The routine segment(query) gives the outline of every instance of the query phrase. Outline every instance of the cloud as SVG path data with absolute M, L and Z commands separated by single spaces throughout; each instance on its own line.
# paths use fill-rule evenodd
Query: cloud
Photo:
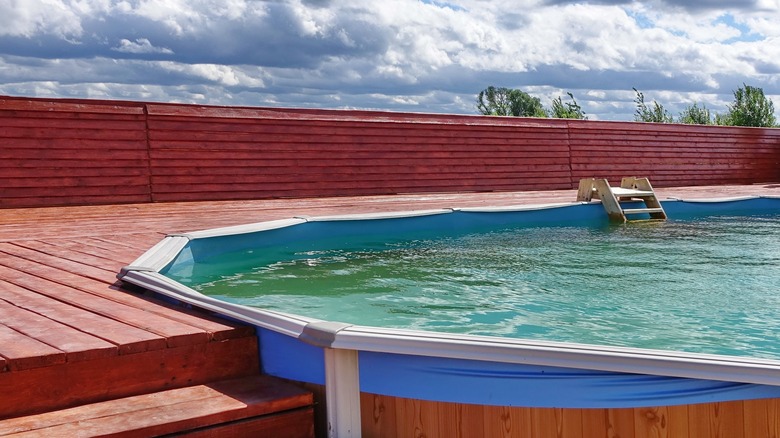
M 72 8 L 69 2 L 60 0 L 41 1 L 9 0 L 0 0 L 0 35 L 4 35 L 24 37 L 31 37 L 44 33 L 63 39 L 75 38 L 81 35 L 83 30 L 80 24 L 79 11 Z
M 547 0 L 543 3 L 548 6 L 557 5 L 575 5 L 573 4 L 585 5 L 633 6 L 643 4 L 661 10 L 684 10 L 690 12 L 696 12 L 714 10 L 724 10 L 733 9 L 745 11 L 746 10 L 764 10 L 766 1 L 758 0 L 654 0 L 647 1 L 629 0 Z
M 474 96 L 488 85 L 522 88 L 545 102 L 570 90 L 593 119 L 632 119 L 633 86 L 668 106 L 674 114 L 697 98 L 717 112 L 731 99 L 731 91 L 745 83 L 761 87 L 770 95 L 780 95 L 776 75 L 780 68 L 779 0 L 729 1 L 613 0 L 591 1 L 538 0 L 397 0 L 389 3 L 377 0 L 0 0 L 0 94 L 91 96 L 224 104 L 386 109 L 437 112 L 475 113 Z
M 131 41 L 127 39 L 120 39 L 119 46 L 112 49 L 120 52 L 136 54 L 153 53 L 172 54 L 174 53 L 170 49 L 164 48 L 154 47 L 148 39 L 144 38 L 139 38 L 134 41 Z

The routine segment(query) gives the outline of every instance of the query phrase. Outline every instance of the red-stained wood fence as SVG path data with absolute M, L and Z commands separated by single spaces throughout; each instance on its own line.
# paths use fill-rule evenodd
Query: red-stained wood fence
M 43 99 L 0 97 L 0 207 L 17 207 L 206 200 L 319 197 L 437 192 L 573 189 L 581 177 L 606 177 L 615 182 L 623 176 L 648 176 L 656 187 L 780 182 L 780 129 L 709 127 L 679 125 L 355 111 L 224 107 L 108 101 Z
M 519 123 L 504 119 L 455 116 L 426 116 L 403 114 L 324 111 L 202 108 L 150 105 L 148 109 L 152 179 L 155 201 L 392 194 L 396 193 L 548 189 L 570 187 L 569 153 L 565 123 L 527 119 Z
M 636 123 L 584 122 L 569 123 L 572 181 L 595 176 L 619 182 L 623 176 L 648 176 L 655 187 L 672 187 L 704 185 L 730 185 L 780 181 L 780 129 Z
M 0 207 L 16 207 L 148 202 L 152 200 L 149 181 L 148 146 L 146 138 L 146 124 L 143 104 L 134 103 L 51 100 L 16 98 L 0 98 Z

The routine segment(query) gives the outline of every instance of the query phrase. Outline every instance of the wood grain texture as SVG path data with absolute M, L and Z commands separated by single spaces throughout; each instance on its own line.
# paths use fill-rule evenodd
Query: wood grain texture
M 142 104 L 93 101 L 0 98 L 0 161 L 0 207 L 87 204 L 117 202 L 147 202 L 151 200 L 149 183 L 148 152 L 144 109 Z
M 78 405 L 157 391 L 165 389 L 189 386 L 216 380 L 252 375 L 259 373 L 259 359 L 256 340 L 253 336 L 222 342 L 211 342 L 110 357 L 72 363 L 67 362 L 22 370 L 0 373 L 0 387 L 4 388 L 4 395 L 0 403 L 0 419 L 66 408 Z
M 0 298 L 0 319 L 4 325 L 18 333 L 51 347 L 64 355 L 65 361 L 74 362 L 112 356 L 118 354 L 117 346 L 98 337 L 81 331 L 37 313 L 16 306 Z M 0 354 L 8 356 L 9 348 L 3 348 Z M 18 369 L 19 365 L 14 363 L 10 367 Z M 18 345 L 12 345 L 18 349 Z
M 539 437 L 570 438 L 652 438 L 725 437 L 780 438 L 780 399 L 769 399 L 690 405 L 611 409 L 570 409 L 487 406 L 413 400 L 363 393 L 361 399 L 363 437 L 415 437 L 438 438 L 483 436 L 512 438 Z M 395 406 L 391 413 L 383 406 Z
M 765 129 L 642 123 L 398 113 L 363 111 L 230 107 L 80 100 L 1 98 L 0 103 L 0 143 L 0 208 L 33 206 L 321 197 L 416 193 L 571 189 L 582 178 L 599 177 L 615 182 L 624 176 L 648 176 L 656 187 L 721 184 L 744 184 L 780 181 L 780 129 Z
M 262 437 L 307 438 L 313 438 L 317 436 L 325 436 L 315 434 L 313 424 L 313 408 L 306 408 L 277 414 L 259 417 L 242 421 L 228 423 L 184 433 L 177 435 L 189 438 L 229 438 Z
M 115 436 L 119 437 L 154 436 L 191 431 L 199 436 L 214 436 L 216 432 L 237 434 L 242 431 L 264 431 L 282 436 L 313 436 L 312 405 L 311 393 L 292 385 L 267 376 L 254 376 L 245 378 L 228 380 L 95 403 L 58 411 L 0 421 L 0 435 L 13 434 L 26 437 L 73 436 Z

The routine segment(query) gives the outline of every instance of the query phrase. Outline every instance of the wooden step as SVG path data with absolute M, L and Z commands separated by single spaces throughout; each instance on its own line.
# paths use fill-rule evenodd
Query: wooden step
M 156 436 L 175 433 L 190 436 L 257 436 L 314 437 L 313 398 L 311 392 L 269 376 L 256 376 L 234 379 L 101 402 L 62 410 L 0 421 L 0 436 L 12 434 L 16 437 L 61 437 L 69 436 L 90 437 L 111 435 L 117 437 Z
M 633 189 L 629 189 L 618 187 L 612 187 L 611 190 L 614 195 L 619 198 L 645 198 L 654 197 L 655 193 L 652 191 L 637 190 Z
M 631 209 L 623 209 L 623 213 L 627 215 L 630 214 L 647 214 L 660 213 L 664 213 L 664 210 L 661 208 L 635 208 Z
M 198 344 L 155 349 L 131 354 L 120 354 L 115 351 L 110 355 L 87 360 L 66 361 L 17 370 L 7 367 L 0 371 L 0 387 L 3 393 L 0 399 L 0 419 L 63 409 L 90 403 L 183 387 L 215 381 L 259 374 L 259 357 L 257 339 L 254 335 L 236 338 L 216 340 Z

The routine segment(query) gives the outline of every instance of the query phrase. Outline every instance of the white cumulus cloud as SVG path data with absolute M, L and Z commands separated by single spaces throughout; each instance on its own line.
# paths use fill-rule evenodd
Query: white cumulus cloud
M 157 53 L 170 54 L 174 53 L 170 49 L 157 47 L 153 46 L 149 40 L 145 38 L 139 38 L 134 41 L 131 41 L 127 39 L 122 39 L 119 44 L 119 46 L 113 49 L 119 52 L 139 54 L 148 53 Z

